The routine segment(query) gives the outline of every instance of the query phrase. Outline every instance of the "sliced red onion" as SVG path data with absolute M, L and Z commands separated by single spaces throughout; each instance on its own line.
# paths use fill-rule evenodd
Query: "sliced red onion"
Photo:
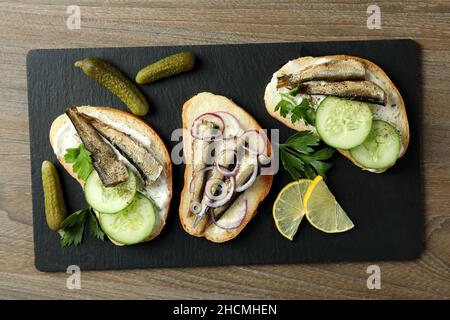
M 209 166 L 202 169 L 198 170 L 194 172 L 189 185 L 189 192 L 192 193 L 194 192 L 195 179 L 197 178 L 198 173 L 203 172 L 205 172 L 211 170 L 215 168 L 214 166 Z
M 218 197 L 211 194 L 210 190 L 212 185 L 212 183 L 216 182 L 217 179 L 212 178 L 207 181 L 205 185 L 205 191 L 206 197 L 210 200 L 206 202 L 206 206 L 213 208 L 219 207 L 225 204 L 230 200 L 234 193 L 235 192 L 236 182 L 234 177 L 230 177 L 228 178 L 231 183 L 230 187 L 224 182 L 220 180 L 219 181 L 223 183 L 223 186 L 227 186 L 227 190 L 225 190 L 226 194 L 224 196 L 223 193 L 223 189 Z
M 223 135 L 223 139 L 229 139 L 238 136 L 242 133 L 242 128 L 241 130 L 240 124 L 237 118 L 228 112 L 221 111 L 213 113 L 219 116 L 223 119 L 225 125 Z
M 225 153 L 233 153 L 233 160 L 236 156 L 237 159 L 237 151 L 234 149 L 224 149 L 219 152 L 216 158 L 216 162 L 215 165 L 217 169 L 223 176 L 228 177 L 235 176 L 239 168 L 239 164 L 237 162 L 235 166 L 231 171 L 226 168 L 220 160 L 224 154 Z M 224 164 L 228 165 L 231 163 L 226 163 Z
M 213 222 L 216 226 L 222 229 L 227 230 L 232 230 L 237 228 L 242 225 L 243 221 L 244 221 L 247 214 L 248 208 L 247 198 L 246 200 L 245 198 L 243 205 L 242 205 L 240 214 L 234 219 L 230 221 L 226 221 L 216 220 L 213 214 L 210 215 Z
M 246 190 L 251 187 L 254 183 L 257 177 L 258 173 L 258 163 L 256 159 L 255 159 L 253 172 L 249 179 L 241 186 L 237 186 L 235 191 L 238 192 L 242 192 Z
M 215 139 L 222 136 L 225 126 L 224 119 L 223 121 L 222 117 L 214 113 L 204 113 L 195 119 L 191 128 L 191 134 L 193 138 L 201 140 L 210 140 Z M 216 124 L 219 128 L 212 131 L 218 131 L 214 133 L 213 134 L 204 136 L 202 135 L 198 132 L 198 128 L 201 124 L 201 122 L 207 120 Z
M 237 164 L 231 171 L 224 167 L 218 164 L 216 164 L 216 167 L 217 169 L 223 176 L 228 177 L 232 177 L 236 176 L 236 175 L 238 171 L 240 166 Z
M 242 134 L 240 138 L 243 142 L 249 144 L 246 146 L 244 146 L 244 148 L 252 152 L 257 154 L 261 154 L 265 152 L 266 148 L 266 139 L 264 135 L 259 131 L 256 129 L 251 129 L 247 130 Z

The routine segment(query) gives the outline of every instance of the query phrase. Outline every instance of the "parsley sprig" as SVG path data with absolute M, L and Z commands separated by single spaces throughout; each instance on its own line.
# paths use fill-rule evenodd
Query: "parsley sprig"
M 92 235 L 99 239 L 103 241 L 104 239 L 104 234 L 100 227 L 96 218 L 90 207 L 86 209 L 78 210 L 67 217 L 63 222 L 62 226 L 63 230 L 61 233 L 61 246 L 64 247 L 72 245 L 78 245 L 81 243 L 84 231 L 85 225 L 87 220 L 89 220 L 90 231 Z
M 280 93 L 281 99 L 279 103 L 275 106 L 275 112 L 279 111 L 281 116 L 285 118 L 290 114 L 292 123 L 296 123 L 300 120 L 302 120 L 307 124 L 315 126 L 315 110 L 312 108 L 308 99 L 303 98 L 298 105 L 294 97 L 298 94 L 299 90 L 299 86 L 296 86 L 287 93 Z
M 86 221 L 88 221 L 91 234 L 103 241 L 104 239 L 104 233 L 101 229 L 95 216 L 91 208 L 85 208 L 77 211 L 68 216 L 62 223 L 61 240 L 61 246 L 64 247 L 72 245 L 78 245 L 81 243 L 85 227 Z M 86 181 L 90 174 L 94 169 L 92 164 L 91 153 L 81 144 L 76 148 L 71 148 L 67 149 L 64 158 L 67 163 L 71 163 L 73 166 L 73 170 L 81 180 Z
M 81 143 L 78 148 L 71 148 L 67 149 L 64 158 L 65 162 L 73 165 L 73 172 L 77 173 L 78 177 L 84 181 L 88 178 L 93 169 L 91 154 Z
M 320 138 L 308 131 L 303 131 L 295 134 L 286 140 L 286 142 L 279 145 L 281 161 L 284 167 L 289 173 L 293 179 L 297 180 L 303 177 L 310 179 L 312 179 L 318 175 L 325 177 L 326 172 L 330 169 L 332 165 L 324 160 L 330 159 L 333 155 L 335 149 L 327 147 L 317 150 L 313 148 L 318 146 L 320 142 Z

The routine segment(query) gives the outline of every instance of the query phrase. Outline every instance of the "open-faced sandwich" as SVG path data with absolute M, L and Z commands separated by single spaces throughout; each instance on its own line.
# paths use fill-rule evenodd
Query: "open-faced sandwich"
M 269 169 L 265 174 L 263 169 L 270 166 L 271 146 L 266 135 L 257 122 L 243 109 L 225 97 L 204 92 L 193 97 L 184 104 L 182 113 L 183 131 L 183 151 L 186 163 L 184 178 L 184 187 L 182 192 L 179 210 L 180 219 L 184 229 L 191 235 L 202 237 L 214 242 L 224 242 L 232 239 L 238 235 L 255 215 L 258 206 L 268 193 L 272 184 L 272 176 Z
M 316 57 L 307 56 L 290 61 L 275 73 L 266 88 L 264 97 L 266 108 L 271 116 L 297 131 L 308 130 L 318 135 L 327 144 L 335 148 L 356 165 L 371 172 L 380 173 L 394 165 L 398 159 L 404 155 L 407 149 L 410 137 L 408 121 L 404 102 L 398 90 L 382 69 L 370 61 L 357 57 L 344 55 Z
M 165 224 L 172 195 L 172 168 L 168 151 L 157 133 L 142 120 L 126 112 L 106 107 L 81 106 L 68 108 L 65 113 L 54 120 L 50 130 L 50 141 L 57 158 L 70 175 L 80 183 L 84 190 L 85 199 L 96 214 L 103 232 L 117 245 L 130 245 L 150 240 L 159 235 Z M 91 161 L 93 169 L 88 165 L 82 159 Z

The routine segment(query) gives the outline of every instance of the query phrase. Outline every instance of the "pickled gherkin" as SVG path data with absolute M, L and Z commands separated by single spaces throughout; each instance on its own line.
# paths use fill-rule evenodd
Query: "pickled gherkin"
M 67 213 L 66 207 L 64 202 L 62 190 L 58 174 L 54 165 L 49 161 L 44 161 L 41 168 L 42 182 L 44 194 L 44 200 L 46 220 L 48 225 L 50 229 L 56 232 L 62 228 L 62 223 L 66 217 Z
M 182 52 L 167 57 L 160 60 L 156 62 L 151 64 L 140 70 L 136 76 L 136 82 L 140 84 L 146 84 L 174 75 L 191 70 L 193 68 L 195 59 L 193 54 L 189 52 Z
M 121 72 L 112 65 L 105 61 L 97 57 L 90 57 L 76 62 L 75 61 L 75 66 L 81 68 L 86 75 L 104 86 L 119 98 L 131 111 L 134 114 L 142 116 L 148 113 L 149 107 L 148 103 L 144 95 L 139 90 L 134 83 L 133 83 Z

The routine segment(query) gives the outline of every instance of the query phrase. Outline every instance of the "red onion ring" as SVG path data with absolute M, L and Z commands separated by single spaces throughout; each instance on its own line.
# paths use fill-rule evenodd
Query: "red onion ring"
M 236 182 L 234 177 L 230 177 L 229 180 L 231 181 L 231 185 L 226 192 L 227 192 L 225 196 L 219 200 L 211 199 L 210 195 L 208 195 L 209 191 L 205 191 L 206 196 L 209 200 L 205 202 L 208 207 L 214 208 L 219 207 L 225 204 L 230 200 L 234 193 L 236 185 Z M 210 185 L 214 182 L 214 179 L 210 179 L 206 182 L 205 186 L 205 190 L 209 190 L 210 189 Z
M 222 118 L 222 121 L 223 119 L 225 125 L 223 133 L 223 139 L 228 139 L 233 138 L 242 134 L 242 130 L 240 126 L 240 124 L 237 118 L 233 115 L 228 112 L 223 111 L 219 111 L 214 113 L 215 114 Z
M 252 146 L 248 140 L 248 146 L 244 146 L 245 149 L 257 154 L 261 154 L 265 152 L 266 148 L 266 139 L 262 133 L 259 130 L 255 129 L 249 129 L 244 132 L 240 137 L 240 138 L 244 143 L 246 142 L 245 138 L 253 136 L 257 136 L 258 141 L 256 142 L 256 146 L 254 145 Z
M 216 168 L 223 176 L 228 177 L 232 177 L 236 176 L 236 175 L 238 171 L 240 166 L 238 164 L 230 171 L 226 168 L 218 164 L 216 164 Z
M 191 136 L 196 139 L 203 140 L 211 140 L 219 137 L 223 135 L 223 133 L 225 126 L 224 120 L 218 115 L 217 114 L 208 112 L 203 114 L 199 116 L 195 119 L 191 128 Z M 215 135 L 205 136 L 207 137 L 201 136 L 198 132 L 198 128 L 202 121 L 208 117 L 212 117 L 219 121 L 219 124 L 213 121 L 215 124 L 219 126 L 218 133 Z
M 243 205 L 242 215 L 237 218 L 236 221 L 231 221 L 230 223 L 226 224 L 220 222 L 220 219 L 216 220 L 213 214 L 210 215 L 212 222 L 218 227 L 225 230 L 232 230 L 237 228 L 242 225 L 243 221 L 244 221 L 247 214 L 248 208 L 247 198 L 246 200 L 245 198 Z

